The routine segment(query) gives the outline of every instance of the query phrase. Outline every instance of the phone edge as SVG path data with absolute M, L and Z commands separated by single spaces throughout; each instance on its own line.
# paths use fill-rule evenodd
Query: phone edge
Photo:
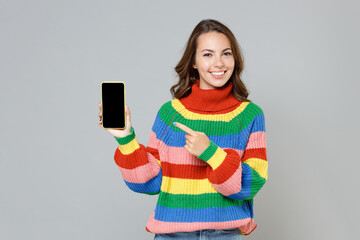
M 103 107 L 103 93 L 102 89 L 103 83 L 122 83 L 124 86 L 124 111 L 125 109 L 124 119 L 125 127 L 123 128 L 105 128 L 103 125 L 104 120 L 102 122 L 101 126 L 105 129 L 118 129 L 122 130 L 126 129 L 127 124 L 126 121 L 126 86 L 125 82 L 121 81 L 102 81 L 101 84 L 101 104 Z M 104 119 L 104 115 L 103 118 Z M 102 113 L 102 110 L 101 111 Z

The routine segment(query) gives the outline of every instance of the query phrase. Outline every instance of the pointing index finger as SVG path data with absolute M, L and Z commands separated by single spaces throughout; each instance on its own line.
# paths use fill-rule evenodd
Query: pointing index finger
M 179 128 L 186 132 L 187 133 L 191 135 L 192 135 L 197 131 L 195 131 L 184 125 L 180 123 L 176 122 L 174 122 L 174 125 Z

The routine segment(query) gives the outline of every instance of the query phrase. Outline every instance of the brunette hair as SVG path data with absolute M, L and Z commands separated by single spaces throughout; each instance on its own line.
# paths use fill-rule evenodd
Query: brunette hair
M 234 70 L 229 80 L 233 85 L 231 90 L 234 97 L 240 101 L 245 101 L 252 102 L 247 98 L 249 93 L 245 85 L 241 80 L 241 76 L 244 66 L 244 62 L 242 53 L 235 37 L 229 28 L 223 24 L 213 19 L 206 19 L 199 22 L 192 32 L 189 38 L 182 57 L 175 69 L 179 77 L 178 83 L 177 83 L 170 88 L 171 95 L 175 98 L 181 98 L 190 94 L 192 85 L 199 79 L 199 75 L 198 70 L 193 68 L 193 64 L 195 63 L 195 56 L 197 45 L 197 40 L 201 34 L 214 31 L 225 35 L 229 39 L 235 62 Z

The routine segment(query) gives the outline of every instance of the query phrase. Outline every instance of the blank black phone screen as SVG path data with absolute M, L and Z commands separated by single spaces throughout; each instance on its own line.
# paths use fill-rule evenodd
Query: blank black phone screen
M 102 102 L 103 124 L 103 128 L 125 128 L 125 88 L 124 83 L 114 82 L 115 83 L 103 82 L 102 85 Z

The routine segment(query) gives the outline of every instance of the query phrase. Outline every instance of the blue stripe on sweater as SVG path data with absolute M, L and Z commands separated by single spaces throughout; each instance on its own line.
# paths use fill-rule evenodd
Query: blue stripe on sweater
M 254 118 L 251 131 L 252 133 L 254 132 L 261 131 L 265 131 L 265 121 L 264 114 L 262 113 L 258 115 Z
M 144 183 L 134 183 L 128 182 L 124 180 L 126 184 L 129 188 L 135 192 L 144 193 L 148 193 L 152 194 L 159 193 L 160 191 L 162 180 L 162 172 L 161 168 L 158 174 L 158 175 L 148 181 Z
M 242 163 L 242 184 L 241 191 L 237 193 L 227 196 L 229 197 L 238 200 L 242 200 L 247 198 L 251 195 L 251 191 L 252 173 L 251 168 L 248 164 L 244 163 Z
M 167 146 L 178 147 L 183 147 L 185 144 L 185 135 L 188 133 L 181 131 L 174 131 L 172 127 L 165 124 L 160 118 L 159 114 L 157 114 L 155 122 L 151 130 L 156 133 L 156 137 L 159 141 L 161 139 Z M 235 150 L 244 150 L 246 146 L 252 124 L 250 124 L 240 132 L 236 134 L 220 135 L 207 135 L 209 139 L 213 141 L 217 145 L 221 148 L 231 148 Z M 258 130 L 258 125 L 257 128 Z M 165 130 L 165 135 L 164 133 Z
M 232 221 L 236 220 L 245 219 L 251 217 L 253 218 L 253 207 L 252 202 L 245 202 L 240 206 L 234 206 L 222 208 L 214 207 L 210 208 L 196 209 L 191 209 L 169 208 L 157 205 L 155 211 L 155 219 L 160 221 L 169 222 L 219 222 Z

